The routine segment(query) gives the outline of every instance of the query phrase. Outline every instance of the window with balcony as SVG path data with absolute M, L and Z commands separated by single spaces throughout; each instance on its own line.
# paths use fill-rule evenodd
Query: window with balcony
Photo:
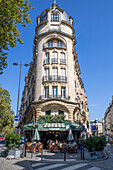
M 57 98 L 57 86 L 53 86 L 52 89 L 52 96 L 53 98 Z
M 61 87 L 61 98 L 65 98 L 66 96 L 66 88 L 65 87 Z
M 57 64 L 58 62 L 58 53 L 57 52 L 53 52 L 52 55 L 52 62 L 53 64 Z
M 49 80 L 49 68 L 46 68 L 45 71 L 45 81 Z
M 59 15 L 57 14 L 51 14 L 51 21 L 59 21 Z
M 60 64 L 66 64 L 65 53 L 60 53 Z
M 52 41 L 48 41 L 48 47 L 53 47 L 53 41 L 51 40 Z
M 49 98 L 49 87 L 44 87 L 44 96 L 45 98 Z
M 46 52 L 45 55 L 44 64 L 49 64 L 50 62 L 50 56 L 49 52 Z
M 58 47 L 62 47 L 63 45 L 64 44 L 60 41 L 57 41 L 57 45 Z
M 53 68 L 52 70 L 53 76 L 52 74 L 52 79 L 53 81 L 57 81 L 58 79 L 58 69 L 57 68 Z
M 60 70 L 61 74 L 61 80 L 64 81 L 66 80 L 66 69 L 65 68 L 61 68 L 61 72 Z

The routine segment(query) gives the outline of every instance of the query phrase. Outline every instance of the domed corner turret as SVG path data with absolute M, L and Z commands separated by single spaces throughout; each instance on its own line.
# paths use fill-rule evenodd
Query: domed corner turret
M 72 25 L 73 25 L 73 18 L 69 16 L 67 12 L 61 8 L 58 7 L 56 3 L 56 1 L 54 1 L 51 7 L 47 8 L 43 11 L 42 12 L 40 15 L 40 17 L 37 17 L 37 23 L 39 23 L 40 21 L 40 23 L 44 21 L 48 20 L 48 13 L 51 11 L 52 14 L 56 15 L 59 13 L 57 12 L 62 13 L 62 15 L 61 22 L 62 20 L 67 22 Z M 55 19 L 55 21 L 60 18 L 57 16 L 56 16 L 53 18 L 50 19 Z

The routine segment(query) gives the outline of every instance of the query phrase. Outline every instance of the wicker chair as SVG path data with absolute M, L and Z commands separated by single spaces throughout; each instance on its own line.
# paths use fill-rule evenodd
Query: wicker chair
M 26 145 L 27 150 L 31 150 L 32 143 L 31 142 L 27 142 Z
M 42 152 L 43 146 L 42 142 L 41 144 L 40 142 L 38 145 L 38 152 Z
M 31 146 L 31 153 L 33 150 L 33 153 L 36 153 L 36 145 L 37 147 L 36 143 L 33 143 Z
M 67 145 L 66 144 L 62 144 L 62 147 L 60 147 L 60 152 L 64 152 L 64 147 L 66 151 L 67 149 Z
M 73 152 L 76 153 L 78 152 L 78 145 L 77 144 L 73 146 Z
M 58 152 L 58 144 L 53 144 L 52 147 L 52 151 L 54 152 Z

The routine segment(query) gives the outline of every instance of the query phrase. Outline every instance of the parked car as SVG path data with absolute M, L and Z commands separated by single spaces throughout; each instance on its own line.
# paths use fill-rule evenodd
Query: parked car
M 3 139 L 3 136 L 0 136 L 0 139 Z

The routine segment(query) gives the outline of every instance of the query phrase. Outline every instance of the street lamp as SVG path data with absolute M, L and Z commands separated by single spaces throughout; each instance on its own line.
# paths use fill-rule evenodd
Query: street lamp
M 20 88 L 21 74 L 21 70 L 22 66 L 28 67 L 30 65 L 28 64 L 22 64 L 22 62 L 19 64 L 15 62 L 16 63 L 13 63 L 14 66 L 18 66 L 16 65 L 20 66 L 19 80 L 18 94 L 17 103 L 17 109 L 16 116 L 18 116 L 18 115 L 19 101 L 20 92 Z

